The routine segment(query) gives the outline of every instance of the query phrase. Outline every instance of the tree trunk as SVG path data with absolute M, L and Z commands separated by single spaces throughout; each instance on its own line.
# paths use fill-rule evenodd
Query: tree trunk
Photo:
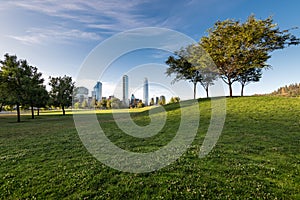
M 17 122 L 20 122 L 21 121 L 20 116 L 20 105 L 21 104 L 17 103 Z
M 62 106 L 63 116 L 65 115 L 65 111 L 64 106 Z
M 40 108 L 37 108 L 37 116 L 39 116 L 40 110 Z
M 245 95 L 244 94 L 244 86 L 246 85 L 242 84 L 241 83 L 242 88 L 241 86 L 241 96 Z
M 34 119 L 34 109 L 32 105 L 31 104 L 31 109 L 32 119 Z
M 192 83 L 194 84 L 194 99 L 196 99 L 196 88 L 197 82 Z
M 208 99 L 209 97 L 209 88 L 207 87 L 205 89 L 206 91 L 206 95 Z
M 233 95 L 232 87 L 232 83 L 230 82 L 228 82 L 229 89 L 230 97 L 234 96 Z

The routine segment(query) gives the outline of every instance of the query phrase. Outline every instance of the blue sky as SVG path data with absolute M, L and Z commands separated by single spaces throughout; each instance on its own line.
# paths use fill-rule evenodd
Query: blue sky
M 46 0 L 42 1 L 34 0 L 16 0 L 14 1 L 1 1 L 0 6 L 0 53 L 2 57 L 6 53 L 17 55 L 19 59 L 26 59 L 30 64 L 38 67 L 46 79 L 50 76 L 59 76 L 68 75 L 76 78 L 82 64 L 93 49 L 111 36 L 134 28 L 153 27 L 168 28 L 183 33 L 197 41 L 206 34 L 206 30 L 212 27 L 217 20 L 224 20 L 230 18 L 238 19 L 244 21 L 250 14 L 254 14 L 258 18 L 265 18 L 271 15 L 282 30 L 294 27 L 300 27 L 300 15 L 299 11 L 300 1 L 296 0 L 285 1 L 263 0 L 231 0 L 227 1 L 221 0 L 189 0 L 175 1 L 167 0 L 163 1 L 157 0 L 121 1 L 117 0 L 66 0 L 62 1 L 54 0 Z M 300 82 L 299 77 L 300 73 L 299 62 L 300 48 L 296 46 L 274 52 L 268 63 L 274 67 L 264 72 L 262 80 L 258 83 L 251 84 L 245 88 L 245 93 L 249 95 L 254 94 L 269 93 L 281 86 L 292 83 Z M 157 50 L 147 50 L 142 53 L 132 52 L 113 62 L 105 74 L 99 78 L 103 83 L 103 96 L 114 94 L 114 86 L 121 78 L 124 73 L 129 73 L 138 66 L 149 63 L 163 64 L 169 53 Z M 131 89 L 135 91 L 143 83 L 144 77 L 149 75 L 149 71 L 139 70 L 140 82 L 132 82 Z M 240 87 L 238 83 L 234 87 L 234 94 L 239 94 Z M 204 92 L 199 84 L 198 97 L 203 96 Z M 300 38 L 300 28 L 291 32 Z M 163 92 L 156 89 L 157 94 L 150 90 L 150 97 Z M 89 90 L 93 83 L 89 83 Z

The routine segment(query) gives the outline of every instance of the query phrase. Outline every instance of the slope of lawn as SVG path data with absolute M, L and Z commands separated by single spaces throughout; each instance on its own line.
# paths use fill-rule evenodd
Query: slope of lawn
M 75 128 L 72 115 L 62 116 L 58 114 L 42 114 L 32 121 L 28 115 L 22 116 L 22 123 L 16 123 L 15 116 L 0 114 L 0 199 L 197 199 L 201 198 L 206 199 L 300 199 L 300 98 L 270 97 L 227 98 L 227 116 L 222 134 L 215 148 L 205 158 L 199 159 L 198 153 L 208 127 L 211 109 L 209 100 L 199 100 L 201 119 L 198 133 L 192 145 L 184 155 L 175 162 L 160 170 L 149 173 L 136 174 L 121 172 L 106 166 L 89 154 L 81 142 Z M 97 114 L 99 122 L 112 142 L 124 149 L 139 152 L 147 152 L 156 150 L 165 145 L 174 137 L 180 120 L 180 110 L 176 104 L 164 106 L 168 112 L 166 125 L 158 135 L 145 139 L 137 139 L 122 133 L 115 124 L 111 113 L 103 113 Z M 131 112 L 132 117 L 138 125 L 147 125 L 150 121 L 147 112 Z

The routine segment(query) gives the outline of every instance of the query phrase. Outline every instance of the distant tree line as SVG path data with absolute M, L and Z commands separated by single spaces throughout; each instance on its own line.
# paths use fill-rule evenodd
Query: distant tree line
M 63 115 L 65 115 L 65 107 L 72 105 L 72 95 L 74 87 L 75 82 L 72 82 L 72 78 L 67 76 L 61 77 L 49 77 L 49 84 L 51 88 L 50 92 L 47 91 L 42 77 L 42 73 L 38 72 L 38 68 L 30 65 L 28 63 L 26 60 L 18 60 L 16 55 L 4 54 L 4 60 L 0 62 L 0 110 L 7 106 L 14 109 L 15 108 L 17 112 L 17 121 L 20 122 L 20 109 L 27 107 L 31 109 L 31 115 L 34 120 L 34 110 L 36 107 L 39 115 L 39 109 L 43 107 L 50 106 L 54 106 L 62 108 L 63 112 Z
M 283 87 L 281 87 L 275 91 L 271 93 L 271 95 L 278 96 L 296 97 L 300 97 L 300 82 L 299 84 L 295 83 L 297 84 L 291 84 L 287 86 L 287 85 Z
M 243 23 L 240 21 L 230 19 L 223 21 L 217 21 L 212 28 L 207 31 L 208 35 L 201 38 L 198 44 L 183 47 L 176 52 L 174 56 L 170 56 L 165 62 L 169 67 L 166 72 L 167 76 L 176 75 L 172 83 L 181 80 L 187 80 L 193 83 L 194 87 L 194 98 L 196 98 L 196 87 L 199 82 L 205 90 L 208 98 L 209 94 L 209 87 L 214 84 L 214 81 L 220 78 L 228 85 L 229 91 L 229 96 L 233 95 L 232 87 L 233 83 L 238 82 L 241 84 L 241 96 L 243 96 L 245 86 L 252 82 L 258 82 L 262 76 L 262 70 L 272 67 L 267 64 L 267 60 L 271 57 L 270 53 L 276 50 L 285 48 L 292 45 L 299 45 L 300 39 L 288 32 L 291 30 L 280 30 L 277 24 L 273 23 L 273 19 L 269 17 L 266 19 L 257 19 L 252 15 Z

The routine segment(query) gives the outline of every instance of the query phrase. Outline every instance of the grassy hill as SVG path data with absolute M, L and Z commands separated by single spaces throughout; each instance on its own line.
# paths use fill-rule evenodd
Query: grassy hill
M 197 135 L 192 145 L 184 155 L 175 162 L 161 170 L 148 173 L 136 174 L 121 172 L 108 167 L 95 159 L 84 147 L 76 131 L 72 115 L 65 116 L 41 114 L 37 119 L 31 121 L 30 116 L 23 116 L 23 123 L 15 123 L 15 116 L 5 115 L 0 115 L 0 199 L 167 199 L 250 199 L 300 199 L 300 98 L 294 98 L 261 96 L 257 97 L 227 98 L 227 116 L 222 134 L 215 148 L 205 158 L 201 159 L 197 156 L 209 124 L 211 108 L 209 100 L 199 100 L 201 117 L 200 126 Z M 160 133 L 150 138 L 144 139 L 139 139 L 131 137 L 122 133 L 115 124 L 111 113 L 103 113 L 97 115 L 99 122 L 111 140 L 123 149 L 139 152 L 146 152 L 155 150 L 167 144 L 174 136 L 178 127 L 177 123 L 180 119 L 180 111 L 175 103 L 165 107 L 168 112 L 167 123 Z M 145 125 L 150 122 L 146 111 L 130 114 L 138 125 Z

